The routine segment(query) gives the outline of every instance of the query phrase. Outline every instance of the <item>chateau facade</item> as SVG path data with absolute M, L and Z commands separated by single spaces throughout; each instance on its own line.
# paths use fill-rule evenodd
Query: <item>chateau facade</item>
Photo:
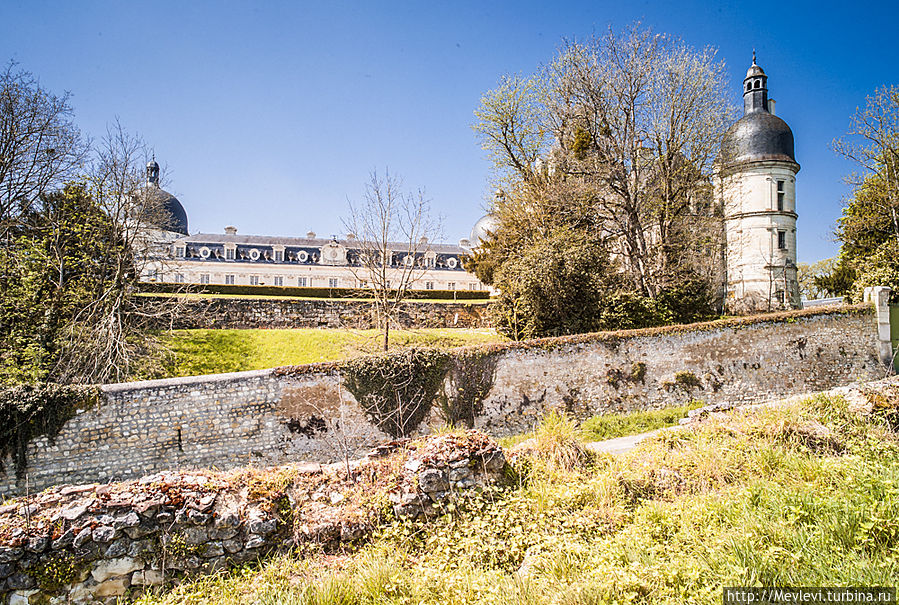
M 367 247 L 353 236 L 320 238 L 312 231 L 302 237 L 282 237 L 238 234 L 236 227 L 226 227 L 224 234 L 188 234 L 187 214 L 179 200 L 159 187 L 159 166 L 152 160 L 147 166 L 147 196 L 164 207 L 168 222 L 153 229 L 154 253 L 145 261 L 141 274 L 143 282 L 330 288 L 365 288 L 371 285 L 366 268 L 360 259 Z M 391 244 L 388 261 L 388 286 L 410 279 L 409 288 L 425 290 L 488 290 L 479 280 L 463 268 L 463 259 L 470 254 L 469 240 L 462 239 L 459 245 L 421 241 L 412 246 L 408 241 Z

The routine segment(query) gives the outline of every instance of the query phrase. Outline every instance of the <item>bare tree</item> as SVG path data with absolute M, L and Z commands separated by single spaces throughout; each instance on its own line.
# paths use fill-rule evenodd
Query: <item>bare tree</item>
M 68 92 L 58 96 L 42 88 L 31 73 L 18 69 L 14 62 L 10 62 L 0 74 L 0 239 L 6 241 L 12 228 L 24 212 L 35 204 L 43 193 L 59 188 L 81 168 L 86 155 L 87 147 L 72 120 L 73 113 Z
M 383 336 L 383 350 L 388 351 L 390 323 L 396 316 L 402 303 L 408 296 L 411 289 L 432 265 L 431 242 L 440 234 L 440 220 L 431 216 L 429 202 L 421 189 L 413 193 L 403 191 L 403 181 L 387 172 L 383 178 L 373 171 L 361 200 L 358 204 L 349 203 L 349 214 L 343 223 L 348 232 L 355 235 L 356 243 L 349 266 L 356 280 L 372 289 L 373 304 Z
M 165 262 L 165 255 L 156 236 L 170 219 L 151 190 L 145 186 L 144 167 L 148 156 L 147 147 L 139 137 L 130 134 L 116 121 L 96 146 L 87 184 L 89 195 L 107 218 L 107 232 L 95 241 L 94 270 L 97 278 L 87 303 L 74 315 L 65 333 L 66 338 L 55 374 L 64 382 L 121 380 L 130 376 L 138 365 L 164 352 L 153 331 L 162 323 L 174 317 L 183 301 L 178 298 L 146 299 L 137 297 L 139 277 L 147 264 Z
M 720 256 L 721 238 L 706 239 L 704 231 L 694 228 L 696 219 L 715 219 L 710 181 L 722 134 L 735 113 L 727 100 L 725 69 L 712 49 L 694 50 L 679 41 L 635 25 L 622 32 L 565 44 L 554 61 L 530 79 L 506 79 L 500 87 L 484 96 L 475 129 L 499 170 L 517 170 L 519 184 L 526 183 L 525 195 L 531 197 L 544 185 L 558 190 L 560 181 L 576 198 L 589 200 L 599 217 L 602 232 L 613 242 L 631 288 L 646 296 L 654 296 L 689 271 L 695 274 L 710 270 L 701 261 Z M 542 133 L 550 133 L 555 142 L 543 158 L 533 159 L 543 144 Z M 711 229 L 720 231 L 720 223 Z

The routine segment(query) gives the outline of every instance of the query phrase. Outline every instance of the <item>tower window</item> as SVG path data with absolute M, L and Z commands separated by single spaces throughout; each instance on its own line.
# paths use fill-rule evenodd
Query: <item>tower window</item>
M 777 231 L 777 236 L 778 250 L 784 250 L 787 248 L 786 243 L 786 231 Z
M 785 189 L 785 182 L 782 180 L 777 180 L 777 211 L 784 211 Z

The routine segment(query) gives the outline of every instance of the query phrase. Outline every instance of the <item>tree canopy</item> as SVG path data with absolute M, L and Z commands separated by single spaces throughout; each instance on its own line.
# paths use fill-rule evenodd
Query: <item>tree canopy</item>
M 583 276 L 566 275 L 573 288 L 599 288 L 597 292 L 561 299 L 556 322 L 548 331 L 578 331 L 601 326 L 602 308 L 614 293 L 653 299 L 685 282 L 704 282 L 706 294 L 714 292 L 722 280 L 722 234 L 720 213 L 714 205 L 711 178 L 722 135 L 735 113 L 726 100 L 725 70 L 712 49 L 694 50 L 679 41 L 634 25 L 626 30 L 563 45 L 552 63 L 527 77 L 507 77 L 483 96 L 473 128 L 496 168 L 496 181 L 502 192 L 492 205 L 499 224 L 469 264 L 481 280 L 501 290 L 501 324 L 516 332 L 506 321 L 520 316 L 513 303 L 528 290 L 521 287 L 552 265 L 552 258 L 590 259 L 576 264 Z M 713 311 L 709 306 L 700 315 L 707 316 Z M 554 265 L 569 272 L 572 266 Z M 703 294 L 703 302 L 716 298 Z

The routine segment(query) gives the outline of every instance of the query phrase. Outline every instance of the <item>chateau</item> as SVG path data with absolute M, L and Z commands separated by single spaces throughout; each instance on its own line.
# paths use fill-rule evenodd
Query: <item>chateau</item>
M 159 167 L 155 160 L 147 164 L 146 196 L 162 206 L 168 221 L 153 228 L 154 254 L 145 264 L 142 273 L 142 282 L 332 288 L 364 288 L 370 285 L 359 256 L 365 251 L 363 244 L 351 234 L 339 240 L 336 236 L 322 238 L 310 231 L 303 237 L 241 235 L 234 226 L 227 226 L 223 234 L 189 234 L 187 215 L 179 199 L 159 187 Z M 388 262 L 397 284 L 413 268 L 412 289 L 437 290 L 487 290 L 478 279 L 463 268 L 463 258 L 470 253 L 471 241 L 463 238 L 458 245 L 422 241 L 410 247 L 409 241 L 390 244 L 391 252 Z M 472 234 L 473 239 L 478 237 L 477 228 Z

